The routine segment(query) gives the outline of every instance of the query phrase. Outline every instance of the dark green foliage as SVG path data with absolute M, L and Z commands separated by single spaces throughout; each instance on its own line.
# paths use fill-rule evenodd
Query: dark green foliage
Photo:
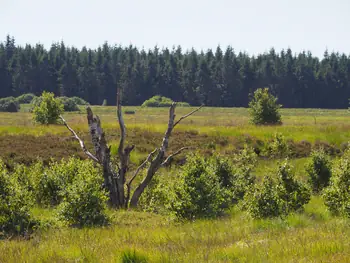
M 27 94 L 24 94 L 16 98 L 16 101 L 20 104 L 30 104 L 32 101 L 36 96 L 34 94 L 30 93 L 25 93 Z
M 28 193 L 25 187 L 22 187 L 18 181 L 16 176 L 12 176 L 6 169 L 1 160 L 0 163 L 0 237 L 9 234 L 21 234 L 33 227 L 33 223 L 30 216 L 29 212 L 32 202 Z
M 135 252 L 137 251 L 128 249 L 128 250 L 123 251 L 121 258 L 121 262 L 124 263 L 146 263 L 148 262 L 146 257 L 143 255 L 139 253 L 137 253 Z
M 326 188 L 323 195 L 325 204 L 330 211 L 335 215 L 339 215 L 350 218 L 350 152 L 348 149 L 341 159 L 334 163 L 332 171 L 332 174 L 329 187 Z
M 76 102 L 73 98 L 63 97 L 59 97 L 59 99 L 63 105 L 64 109 L 64 111 L 69 112 L 75 111 L 79 111 L 79 108 Z
M 253 99 L 249 102 L 249 110 L 251 117 L 251 122 L 256 125 L 281 124 L 281 116 L 279 112 L 281 105 L 277 104 L 277 98 L 270 94 L 268 88 L 262 89 L 257 89 L 254 93 Z
M 311 195 L 310 191 L 306 186 L 295 179 L 290 166 L 286 161 L 285 163 L 280 164 L 277 171 L 277 179 L 273 180 L 271 176 L 266 176 L 264 179 L 262 184 L 253 187 L 252 191 L 247 193 L 245 200 L 244 207 L 253 218 L 264 218 L 281 216 L 301 210 L 305 204 L 309 202 Z
M 177 217 L 192 219 L 203 217 L 214 217 L 220 215 L 223 211 L 223 204 L 227 203 L 228 193 L 221 185 L 220 179 L 217 173 L 217 168 L 213 162 L 198 155 L 194 154 L 189 157 L 179 177 L 179 184 L 183 184 L 181 188 L 176 189 L 177 198 L 173 205 Z
M 169 98 L 167 98 L 162 96 L 156 95 L 158 96 L 153 96 L 153 97 L 145 101 L 142 105 L 144 107 L 169 107 L 174 102 Z M 183 107 L 187 107 L 191 106 L 187 103 L 183 102 L 179 102 L 178 101 L 177 106 Z
M 80 105 L 88 105 L 90 104 L 83 99 L 79 97 L 75 96 L 71 98 L 75 103 L 75 104 Z
M 41 97 L 42 98 L 37 100 L 33 103 L 37 103 L 39 104 L 35 104 L 33 111 L 33 117 L 35 122 L 42 124 L 54 124 L 58 123 L 58 121 L 60 114 L 64 112 L 64 107 L 60 99 L 56 98 L 55 98 L 53 93 L 49 93 L 44 91 Z
M 52 44 L 48 49 L 40 44 L 33 45 L 27 44 L 25 48 L 15 45 L 15 39 L 8 36 L 4 43 L 0 43 L 0 97 L 16 96 L 27 93 L 41 94 L 45 89 L 59 96 L 81 97 L 93 105 L 100 105 L 106 97 L 109 105 L 116 105 L 116 83 L 123 88 L 123 105 L 140 105 L 151 96 L 158 95 L 170 98 L 175 101 L 183 101 L 193 105 L 205 104 L 207 106 L 248 107 L 248 96 L 251 91 L 269 84 L 278 96 L 279 102 L 287 108 L 348 108 L 348 102 L 350 86 L 349 71 L 349 55 L 335 52 L 330 53 L 326 51 L 322 59 L 314 56 L 309 52 L 303 52 L 296 54 L 288 48 L 278 53 L 273 48 L 267 52 L 253 56 L 241 52 L 236 53 L 230 45 L 224 51 L 218 46 L 215 51 L 198 52 L 194 49 L 184 52 L 180 46 L 172 50 L 155 48 L 148 50 L 140 50 L 133 46 L 126 47 L 104 44 L 95 49 L 69 47 L 64 42 Z
M 6 97 L 8 98 L 4 98 L 0 99 L 0 112 L 18 112 L 19 108 L 20 110 L 20 106 L 19 103 L 14 99 L 16 98 L 10 97 Z
M 329 185 L 330 180 L 331 176 L 331 161 L 329 157 L 323 149 L 318 150 L 312 151 L 311 156 L 311 160 L 306 164 L 305 169 L 309 178 L 308 179 L 310 184 L 312 188 L 315 193 L 319 193 L 322 190 Z
M 136 113 L 136 111 L 132 110 L 126 110 L 125 109 L 124 114 L 127 114 L 131 115 Z
M 60 218 L 72 225 L 83 226 L 105 225 L 108 220 L 106 213 L 106 205 L 108 198 L 106 191 L 102 188 L 103 179 L 98 170 L 94 167 L 92 162 L 81 161 L 78 168 L 74 174 L 74 178 L 72 182 L 65 187 L 64 191 L 64 199 L 58 208 Z
M 220 215 L 225 209 L 241 200 L 254 182 L 256 178 L 250 174 L 256 162 L 256 155 L 250 148 L 245 147 L 241 152 L 235 155 L 233 163 L 227 158 L 217 155 L 205 158 L 197 154 L 191 154 L 182 170 L 172 178 L 165 179 L 161 176 L 153 178 L 151 183 L 146 190 L 140 201 L 140 205 L 143 210 L 160 213 L 169 213 L 178 218 L 192 219 L 206 217 L 214 217 Z

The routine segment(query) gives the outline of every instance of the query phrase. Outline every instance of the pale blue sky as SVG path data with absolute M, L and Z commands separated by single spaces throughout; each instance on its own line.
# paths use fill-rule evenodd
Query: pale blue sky
M 0 0 L 0 36 L 4 41 L 6 34 L 15 36 L 17 43 L 22 45 L 26 43 L 34 44 L 39 42 L 48 47 L 53 43 L 63 39 L 66 44 L 80 48 L 85 45 L 94 49 L 107 40 L 111 44 L 129 45 L 131 43 L 139 47 L 152 48 L 157 44 L 160 48 L 181 45 L 184 50 L 193 47 L 198 50 L 211 48 L 215 49 L 219 43 L 224 49 L 229 44 L 237 51 L 245 51 L 251 54 L 261 53 L 274 47 L 278 50 L 290 47 L 295 52 L 306 50 L 312 51 L 314 55 L 322 56 L 327 46 L 329 52 L 333 50 L 350 54 L 350 0 L 241 0 L 176 0 L 171 1 L 165 0 L 62 0 Z

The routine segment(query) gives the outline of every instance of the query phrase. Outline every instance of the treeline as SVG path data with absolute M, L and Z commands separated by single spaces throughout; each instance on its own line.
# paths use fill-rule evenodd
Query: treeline
M 140 105 L 147 99 L 154 95 L 162 95 L 177 101 L 184 101 L 193 105 L 204 104 L 208 106 L 239 107 L 248 105 L 249 95 L 258 88 L 267 87 L 279 98 L 279 102 L 285 107 L 336 108 L 347 108 L 350 95 L 350 56 L 343 54 L 325 52 L 322 60 L 307 52 L 295 54 L 289 49 L 277 53 L 273 48 L 267 53 L 252 57 L 245 53 L 236 53 L 232 47 L 201 52 L 193 50 L 185 52 L 180 47 L 160 50 L 157 46 L 152 50 L 140 50 L 135 47 L 110 46 L 107 42 L 97 49 L 67 47 L 64 42 L 53 44 L 48 51 L 42 44 L 18 46 L 13 37 L 7 36 L 6 40 L 0 44 L 0 97 L 15 96 L 30 92 L 39 95 L 44 90 L 53 92 L 59 96 L 78 96 L 93 104 L 101 104 L 105 98 L 109 105 L 116 104 L 116 86 L 124 88 L 123 105 Z

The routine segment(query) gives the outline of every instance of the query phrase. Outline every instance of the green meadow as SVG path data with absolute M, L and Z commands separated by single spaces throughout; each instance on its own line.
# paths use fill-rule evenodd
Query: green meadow
M 350 262 L 350 220 L 331 215 L 324 204 L 321 196 L 313 195 L 303 212 L 292 214 L 282 218 L 254 220 L 236 207 L 231 208 L 225 215 L 216 219 L 205 219 L 179 222 L 165 215 L 136 211 L 108 211 L 112 219 L 109 226 L 90 228 L 75 228 L 56 224 L 52 227 L 40 229 L 29 238 L 12 237 L 5 240 L 0 240 L 0 262 L 128 262 L 122 259 L 124 255 L 135 253 L 146 260 L 141 262 Z M 282 134 L 289 144 L 291 151 L 290 161 L 299 180 L 306 181 L 305 166 L 312 149 L 322 146 L 334 158 L 340 155 L 350 138 L 350 115 L 347 110 L 303 109 L 281 109 L 283 125 L 277 126 L 256 126 L 249 124 L 249 116 L 247 108 L 213 108 L 205 107 L 176 127 L 170 141 L 170 151 L 189 145 L 195 150 L 207 154 L 217 152 L 229 156 L 248 143 L 260 154 L 254 173 L 259 179 L 274 170 L 282 159 L 270 157 L 266 151 L 276 133 Z M 0 113 L 0 156 L 10 168 L 15 162 L 30 164 L 39 158 L 44 160 L 65 158 L 73 155 L 84 158 L 77 141 L 72 138 L 70 132 L 62 125 L 50 125 L 46 126 L 33 124 L 28 105 L 22 105 L 19 113 Z M 123 111 L 135 111 L 135 114 L 124 114 L 128 143 L 135 144 L 136 148 L 131 157 L 133 164 L 138 165 L 147 154 L 160 144 L 167 126 L 168 116 L 168 108 L 123 107 Z M 93 113 L 100 117 L 105 133 L 114 153 L 119 139 L 119 132 L 115 107 L 92 106 Z M 89 138 L 85 110 L 81 106 L 81 112 L 63 113 L 66 121 L 85 141 L 88 147 L 92 147 Z M 36 207 L 31 211 L 35 218 L 54 222 L 56 210 Z M 170 169 L 160 170 L 160 176 L 173 180 L 173 170 L 179 168 L 175 165 Z M 195 108 L 179 107 L 175 111 L 178 118 Z M 179 162 L 186 156 L 184 152 L 175 159 Z

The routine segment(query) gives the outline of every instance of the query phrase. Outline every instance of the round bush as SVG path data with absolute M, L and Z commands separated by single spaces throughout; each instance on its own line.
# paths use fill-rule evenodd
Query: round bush
M 144 102 L 141 106 L 144 107 L 169 107 L 172 105 L 173 101 L 169 98 L 164 97 L 162 96 L 156 95 L 149 99 Z M 184 102 L 178 102 L 177 105 L 181 107 L 189 107 L 190 105 L 188 103 Z
M 93 165 L 92 161 L 85 161 L 79 168 L 72 183 L 67 186 L 63 202 L 60 204 L 58 209 L 60 218 L 72 225 L 83 226 L 102 225 L 108 223 L 108 218 L 106 214 L 106 205 L 108 198 L 108 196 L 105 190 L 102 186 L 103 180 L 98 171 Z
M 89 103 L 83 99 L 79 97 L 73 96 L 75 97 L 70 98 L 78 105 L 89 105 Z
M 35 100 L 35 102 L 33 99 L 34 106 L 35 104 L 33 111 L 34 116 L 33 117 L 35 122 L 42 124 L 54 124 L 58 123 L 59 116 L 63 113 L 64 109 L 64 107 L 60 99 L 56 98 L 55 98 L 53 93 L 46 92 L 44 91 L 40 99 Z
M 329 157 L 323 149 L 319 149 L 321 150 L 313 151 L 311 154 L 311 160 L 306 164 L 305 169 L 309 178 L 308 179 L 310 185 L 315 193 L 318 193 L 328 186 L 330 181 L 331 175 L 331 161 Z
M 20 104 L 27 104 L 31 103 L 34 98 L 36 97 L 35 95 L 31 93 L 26 93 L 28 94 L 24 94 L 16 98 L 16 101 Z
M 74 99 L 66 97 L 59 97 L 59 99 L 62 103 L 64 108 L 64 111 L 69 112 L 75 111 L 79 111 L 79 108 L 77 104 Z
M 245 200 L 244 207 L 253 218 L 264 218 L 282 216 L 302 209 L 304 205 L 310 201 L 311 194 L 308 188 L 296 180 L 295 179 L 288 161 L 279 165 L 277 172 L 277 181 L 273 180 L 271 176 L 266 176 L 262 184 L 261 185 L 257 185 L 246 195 Z
M 4 98 L 0 99 L 0 112 L 18 112 L 19 108 L 20 110 L 20 106 L 19 103 L 14 99 L 16 98 L 10 97 L 6 97 L 8 98 Z
M 335 163 L 332 170 L 332 174 L 329 187 L 325 189 L 323 194 L 324 202 L 328 209 L 334 214 L 339 215 L 350 218 L 350 152 L 348 149 L 342 158 Z

